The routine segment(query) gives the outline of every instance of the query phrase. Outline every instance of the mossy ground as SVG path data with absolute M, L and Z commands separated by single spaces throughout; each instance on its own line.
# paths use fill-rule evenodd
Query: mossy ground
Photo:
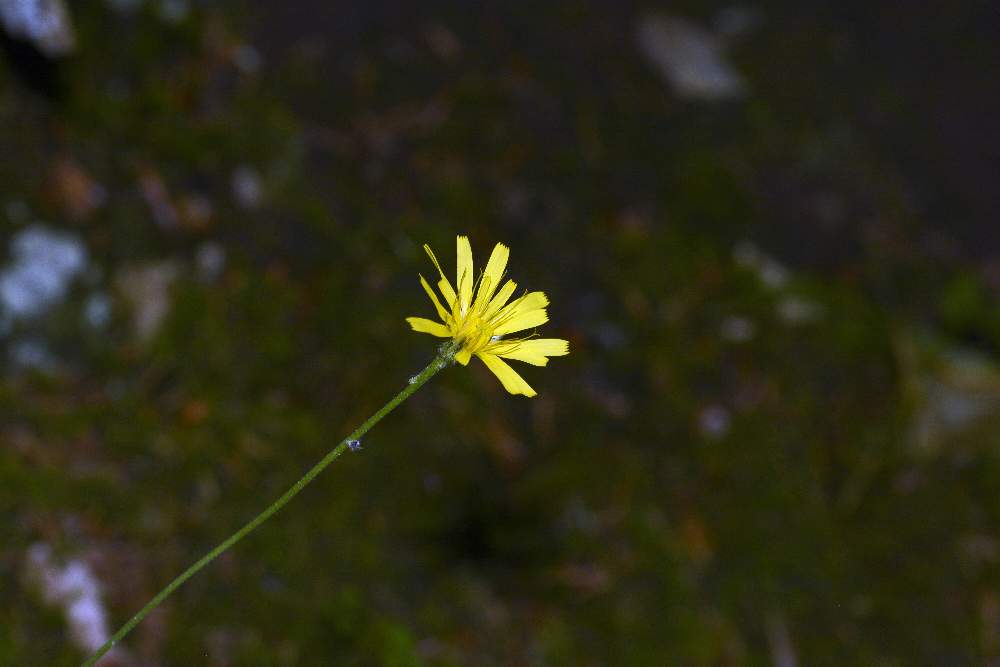
M 46 316 L 15 323 L 0 343 L 42 339 L 56 362 L 42 371 L 7 364 L 0 386 L 0 665 L 76 665 L 81 659 L 59 611 L 47 606 L 25 573 L 25 550 L 39 541 L 92 565 L 103 583 L 112 626 L 122 623 L 173 576 L 252 516 L 392 394 L 435 353 L 428 338 L 409 333 L 404 316 L 430 314 L 415 274 L 429 271 L 420 244 L 449 249 L 457 232 L 470 235 L 477 258 L 499 241 L 510 244 L 512 277 L 552 298 L 547 334 L 571 339 L 572 355 L 523 372 L 540 397 L 509 397 L 483 367 L 449 369 L 391 416 L 283 512 L 185 586 L 124 643 L 142 665 L 757 665 L 789 648 L 802 665 L 974 665 L 1000 659 L 1000 428 L 997 413 L 1000 307 L 973 200 L 958 231 L 935 213 L 951 192 L 930 167 L 912 167 L 894 140 L 920 145 L 926 124 L 906 102 L 913 89 L 872 69 L 855 47 L 868 44 L 873 18 L 765 4 L 761 24 L 731 54 L 752 86 L 747 99 L 717 104 L 678 100 L 634 49 L 634 8 L 563 2 L 533 9 L 350 11 L 345 17 L 307 2 L 297 20 L 264 2 L 248 14 L 236 3 L 194 7 L 180 23 L 164 22 L 153 4 L 128 15 L 101 3 L 76 3 L 77 52 L 41 72 L 7 61 L 0 69 L 0 201 L 6 208 L 3 241 L 38 219 L 82 239 L 93 267 Z M 175 266 L 167 315 L 147 340 L 136 335 L 123 274 L 164 262 Z M 944 387 L 946 398 L 994 405 L 976 419 L 918 429 Z M 238 202 L 231 181 L 241 169 L 260 175 L 260 203 Z M 111 321 L 96 329 L 81 316 L 95 291 L 111 295 Z M 973 388 L 954 371 L 958 349 L 978 351 Z M 206 242 L 225 253 L 221 274 L 195 270 Z M 89 208 L 67 181 L 100 183 L 107 197 Z M 176 217 L 156 223 L 148 194 L 157 182 Z M 718 8 L 683 2 L 690 17 L 707 22 Z M 949 11 L 957 22 L 975 20 L 972 6 Z M 246 62 L 250 43 L 264 56 L 259 70 Z

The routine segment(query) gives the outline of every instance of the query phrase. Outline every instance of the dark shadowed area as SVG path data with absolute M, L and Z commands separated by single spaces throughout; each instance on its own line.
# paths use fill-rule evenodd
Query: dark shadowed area
M 102 667 L 378 665 L 382 667 L 1000 665 L 1000 88 L 1000 16 L 994 3 L 784 2 L 381 2 L 138 0 L 0 0 L 0 666 L 77 666 L 166 583 L 267 505 L 434 357 L 436 340 L 410 331 L 405 316 L 434 316 L 417 276 L 434 276 L 423 243 L 453 272 L 456 234 L 469 234 L 478 268 L 498 241 L 511 246 L 509 276 L 552 300 L 542 335 L 570 339 L 571 353 L 542 368 L 514 363 L 539 396 L 510 396 L 479 361 L 443 371 L 269 522 L 186 584 L 104 660 Z

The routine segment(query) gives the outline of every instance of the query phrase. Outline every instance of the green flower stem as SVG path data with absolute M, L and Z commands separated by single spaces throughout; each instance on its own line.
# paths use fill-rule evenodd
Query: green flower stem
M 95 653 L 83 663 L 81 667 L 91 667 L 150 613 L 191 577 L 216 558 L 233 546 L 284 506 L 346 450 L 357 443 L 369 430 L 453 360 L 457 347 L 455 343 L 446 343 L 441 347 L 438 355 L 424 370 L 410 379 L 406 387 L 343 440 L 297 481 L 272 504 L 224 541 L 201 558 L 167 585 L 124 625 Z

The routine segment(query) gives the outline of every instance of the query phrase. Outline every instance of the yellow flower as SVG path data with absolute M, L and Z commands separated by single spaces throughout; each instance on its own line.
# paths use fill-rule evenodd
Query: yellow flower
M 514 281 L 508 279 L 498 291 L 509 256 L 509 247 L 498 243 L 478 281 L 474 280 L 472 250 L 467 236 L 457 236 L 457 292 L 445 276 L 432 250 L 425 243 L 424 248 L 440 274 L 437 286 L 448 308 L 442 304 L 437 295 L 421 274 L 420 281 L 436 310 L 441 322 L 419 317 L 406 318 L 413 330 L 453 340 L 458 347 L 454 358 L 464 366 L 474 354 L 499 378 L 507 392 L 531 397 L 537 394 L 519 374 L 502 359 L 513 359 L 539 366 L 546 366 L 549 357 L 568 355 L 568 342 L 562 339 L 530 338 L 503 338 L 507 335 L 547 323 L 548 300 L 544 292 L 530 292 L 508 303 L 517 286 Z

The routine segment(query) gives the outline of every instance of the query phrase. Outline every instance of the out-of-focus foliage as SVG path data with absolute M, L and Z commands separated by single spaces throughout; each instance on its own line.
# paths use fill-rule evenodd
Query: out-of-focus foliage
M 121 624 L 171 578 L 262 508 L 422 367 L 435 351 L 402 320 L 428 309 L 414 274 L 427 269 L 419 246 L 449 247 L 456 233 L 469 233 L 477 256 L 506 241 L 519 282 L 552 297 L 550 335 L 570 338 L 573 354 L 525 376 L 540 393 L 534 400 L 511 398 L 483 368 L 453 369 L 435 379 L 279 515 L 185 586 L 126 640 L 119 664 L 200 665 L 972 665 L 1000 659 L 1000 315 L 995 244 L 983 200 L 930 163 L 949 155 L 978 176 L 978 159 L 931 136 L 921 109 L 974 115 L 976 74 L 997 50 L 976 37 L 977 4 L 943 10 L 951 19 L 776 3 L 742 9 L 680 2 L 669 21 L 649 7 L 575 2 L 476 10 L 393 4 L 130 2 L 73 3 L 74 50 L 53 60 L 6 36 L 0 73 L 0 365 L 0 665 L 75 665 L 84 656 L 58 601 L 47 600 L 29 557 L 33 545 L 48 544 L 59 563 L 83 563 L 97 578 L 110 629 Z M 873 69 L 864 49 L 920 51 L 906 31 L 929 28 L 933 45 L 968 30 L 967 89 L 944 102 L 887 65 Z M 681 35 L 740 71 L 738 90 L 692 100 L 642 54 L 664 34 Z M 14 316 L 10 300 L 39 286 L 31 261 L 50 267 L 61 240 L 82 249 L 83 267 L 50 284 L 44 311 Z M 19 256 L 26 230 L 51 242 Z

